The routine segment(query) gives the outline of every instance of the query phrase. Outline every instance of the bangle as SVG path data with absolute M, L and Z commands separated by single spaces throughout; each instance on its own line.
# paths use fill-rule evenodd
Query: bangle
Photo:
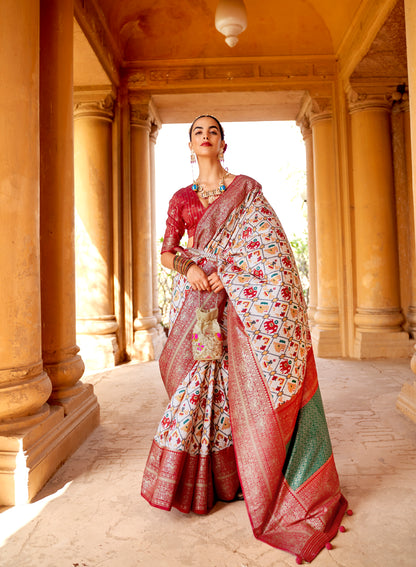
M 192 265 L 195 265 L 195 262 L 191 259 L 186 258 L 176 254 L 173 260 L 173 266 L 174 270 L 183 275 L 186 276 L 188 271 Z
M 195 262 L 193 260 L 185 258 L 178 256 L 176 261 L 174 264 L 174 268 L 180 273 L 185 276 L 186 276 L 188 271 L 192 265 L 195 265 Z

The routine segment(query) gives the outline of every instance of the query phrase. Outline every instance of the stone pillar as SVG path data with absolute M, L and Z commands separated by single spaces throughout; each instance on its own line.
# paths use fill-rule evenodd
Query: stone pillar
M 312 132 L 315 205 L 317 304 L 314 320 L 315 324 L 312 329 L 312 338 L 314 350 L 317 356 L 324 357 L 337 357 L 342 356 L 342 349 L 339 316 L 339 276 L 337 218 L 337 186 L 335 163 L 335 145 L 333 129 L 333 119 L 329 101 L 318 101 L 314 100 L 309 115 Z
M 141 102 L 132 101 L 130 114 L 131 126 L 131 186 L 132 222 L 133 290 L 134 333 L 134 358 L 140 361 L 147 361 L 157 359 L 160 354 L 162 347 L 159 334 L 157 330 L 157 319 L 154 314 L 153 291 L 152 210 L 151 183 L 150 142 L 149 138 L 153 121 L 150 109 L 149 102 Z
M 153 308 L 153 315 L 156 320 L 156 328 L 163 346 L 166 341 L 166 336 L 162 324 L 161 325 L 162 318 L 159 306 L 159 295 L 158 290 L 159 286 L 158 269 L 158 258 L 159 260 L 158 246 L 156 230 L 156 201 L 155 162 L 155 147 L 158 133 L 160 126 L 154 122 L 151 127 L 150 138 L 150 164 L 151 208 L 152 249 L 152 286 Z
M 0 121 L 2 125 L 2 134 L 0 138 L 0 207 L 2 218 L 0 229 L 0 318 L 2 322 L 0 329 L 0 506 L 27 502 L 45 481 L 45 477 L 38 464 L 46 457 L 47 447 L 51 440 L 48 432 L 59 416 L 46 403 L 52 389 L 51 381 L 43 369 L 41 354 L 40 254 L 39 241 L 39 95 L 38 89 L 39 71 L 39 1 L 17 3 L 13 0 L 5 0 L 0 3 L 0 30 L 2 45 L 0 57 L 2 80 L 5 87 L 0 92 Z
M 402 329 L 403 317 L 400 307 L 400 296 L 398 255 L 395 212 L 390 115 L 391 105 L 383 95 L 358 94 L 351 91 L 350 97 L 352 163 L 352 177 L 353 183 L 357 305 L 355 317 L 356 333 L 354 348 L 354 357 L 361 358 L 384 357 L 391 358 L 409 355 L 409 337 Z
M 416 24 L 416 3 L 412 0 L 405 0 L 406 39 L 409 92 L 410 118 L 411 156 L 412 183 L 413 203 L 413 218 L 416 219 L 416 38 L 414 32 Z M 404 384 L 397 401 L 397 408 L 416 423 L 416 381 L 412 384 Z M 411 364 L 412 371 L 416 374 L 416 352 L 413 356 Z M 412 240 L 412 256 L 415 255 L 415 234 L 413 229 Z M 413 275 L 412 286 L 412 290 L 415 284 Z
M 403 115 L 404 139 L 405 156 L 407 179 L 408 207 L 407 216 L 409 224 L 409 250 L 410 272 L 411 276 L 409 284 L 410 289 L 409 296 L 409 306 L 407 310 L 406 315 L 408 326 L 408 330 L 411 338 L 416 339 L 416 234 L 415 236 L 416 224 L 415 217 L 416 213 L 415 206 L 416 194 L 413 190 L 412 171 L 412 149 L 410 125 L 410 119 L 409 104 L 407 101 L 404 105 Z
M 414 220 L 411 175 L 410 146 L 410 122 L 408 97 L 406 93 L 395 92 L 394 97 L 394 104 L 392 110 L 392 138 L 395 198 L 397 221 L 398 252 L 399 266 L 400 303 L 403 314 L 407 315 L 403 328 L 415 339 L 416 325 L 416 266 L 414 233 L 415 227 Z
M 101 101 L 76 102 L 74 117 L 75 198 L 76 216 L 76 295 L 77 341 L 81 349 L 81 354 L 88 370 L 110 367 L 119 363 L 120 355 L 116 333 L 118 326 L 114 312 L 113 225 L 112 188 L 113 177 L 112 166 L 112 139 L 113 97 L 104 95 Z
M 309 263 L 309 297 L 308 312 L 309 322 L 311 329 L 315 324 L 315 315 L 317 307 L 317 266 L 316 243 L 315 208 L 314 173 L 314 164 L 312 130 L 308 119 L 305 115 L 299 123 L 305 145 L 306 157 L 306 172 L 307 194 L 308 247 Z
M 76 342 L 75 299 L 74 193 L 73 114 L 73 4 L 71 0 L 41 0 L 40 69 L 40 143 L 41 231 L 42 342 L 44 366 L 54 385 L 50 403 L 64 407 L 68 431 L 62 456 L 66 456 L 78 447 L 89 432 L 96 426 L 98 418 L 98 406 L 91 385 L 83 385 L 80 381 L 85 366 L 78 353 L 79 349 Z
M 416 237 L 415 233 L 416 225 L 416 118 L 416 41 L 414 37 L 413 27 L 416 23 L 416 7 L 412 1 L 405 0 L 406 36 L 408 67 L 409 95 L 409 102 L 405 103 L 404 116 L 404 141 L 406 154 L 407 174 L 409 196 L 408 197 L 409 206 L 410 246 L 411 280 L 410 303 L 407 314 L 407 318 L 409 326 L 409 331 L 412 337 L 416 340 Z M 416 368 L 416 359 L 413 366 Z

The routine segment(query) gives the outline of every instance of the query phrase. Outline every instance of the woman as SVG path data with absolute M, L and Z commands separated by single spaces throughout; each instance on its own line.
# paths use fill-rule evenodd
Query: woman
M 263 195 L 261 186 L 250 177 L 228 174 L 221 165 L 221 156 L 226 149 L 223 127 L 214 116 L 202 115 L 191 124 L 189 148 L 198 161 L 199 177 L 193 184 L 175 193 L 170 202 L 162 255 L 163 266 L 177 271 L 172 301 L 170 334 L 160 360 L 160 369 L 170 400 L 153 442 L 143 477 L 142 494 L 153 506 L 168 510 L 173 506 L 184 512 L 207 513 L 217 500 L 234 500 L 241 486 L 255 537 L 273 546 L 294 553 L 299 561 L 311 561 L 336 533 L 347 504 L 341 494 L 319 390 L 301 284 L 291 249 L 277 217 Z M 197 309 L 201 307 L 207 310 L 216 306 L 224 342 L 220 360 L 198 361 L 193 360 L 191 344 Z M 179 244 L 186 229 L 188 233 L 188 249 L 182 249 Z

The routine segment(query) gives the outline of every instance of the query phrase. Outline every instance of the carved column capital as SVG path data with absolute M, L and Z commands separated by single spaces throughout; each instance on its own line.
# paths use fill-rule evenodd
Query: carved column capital
M 311 97 L 308 92 L 303 99 L 299 112 L 296 118 L 296 123 L 300 128 L 304 139 L 311 135 L 311 130 L 314 123 L 318 121 L 332 118 L 332 114 L 333 110 L 332 105 L 332 97 L 325 95 Z
M 301 115 L 303 116 L 297 118 L 296 122 L 298 127 L 300 128 L 302 136 L 304 141 L 312 135 L 312 131 L 309 116 L 305 114 Z
M 101 118 L 112 121 L 114 117 L 114 106 L 115 100 L 113 94 L 109 94 L 102 99 L 83 101 L 78 101 L 74 103 L 74 118 L 87 117 L 85 116 Z
M 392 97 L 393 105 L 392 112 L 396 113 L 405 112 L 409 112 L 410 110 L 408 89 L 407 85 L 403 84 L 398 86 L 395 92 L 393 92 Z
M 160 126 L 158 124 L 154 123 L 153 122 L 151 126 L 150 137 L 150 141 L 154 143 L 156 143 L 158 135 L 160 130 Z
M 373 109 L 391 110 L 397 99 L 401 100 L 402 96 L 400 92 L 388 85 L 364 85 L 348 83 L 345 88 L 348 105 L 350 113 L 358 112 Z
M 153 124 L 159 129 L 162 123 L 156 108 L 150 96 L 146 95 L 140 96 L 132 96 L 129 98 L 130 106 L 130 120 L 132 124 L 139 126 L 148 128 L 151 134 Z
M 318 121 L 331 119 L 333 110 L 332 105 L 332 97 L 315 97 L 310 99 L 309 104 L 305 112 L 305 116 L 309 123 L 310 127 L 313 127 L 314 123 L 318 122 Z
M 151 127 L 151 119 L 147 107 L 143 107 L 142 105 L 131 105 L 130 110 L 130 121 L 132 125 L 139 126 L 147 129 L 150 134 Z

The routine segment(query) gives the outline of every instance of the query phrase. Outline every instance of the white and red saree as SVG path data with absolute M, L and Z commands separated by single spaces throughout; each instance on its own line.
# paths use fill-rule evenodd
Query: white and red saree
M 160 361 L 160 369 L 170 400 L 153 442 L 143 477 L 142 494 L 151 505 L 168 510 L 173 506 L 184 512 L 207 513 L 217 499 L 232 500 L 241 485 L 255 537 L 277 548 L 286 550 L 309 562 L 335 535 L 348 504 L 341 493 L 319 389 L 302 288 L 292 252 L 278 218 L 262 194 L 261 186 L 251 178 L 238 175 L 223 194 L 207 209 L 197 226 L 193 249 L 187 252 L 209 273 L 217 269 L 226 290 L 218 294 L 219 320 L 226 341 L 222 359 L 217 361 L 194 362 L 191 348 L 192 331 L 201 299 L 183 276 L 177 275 L 171 312 L 171 331 Z M 212 294 L 203 294 L 203 303 L 212 307 Z

